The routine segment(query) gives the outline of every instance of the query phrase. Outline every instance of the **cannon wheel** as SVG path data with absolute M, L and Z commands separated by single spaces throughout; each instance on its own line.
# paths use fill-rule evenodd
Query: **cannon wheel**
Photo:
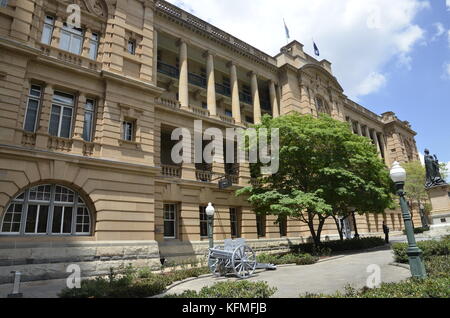
M 221 262 L 219 258 L 212 257 L 211 255 L 211 251 L 209 251 L 208 256 L 208 267 L 210 271 L 214 276 L 219 277 L 222 275 L 221 270 Z
M 254 251 L 250 247 L 246 245 L 241 245 L 236 248 L 233 252 L 231 262 L 235 275 L 241 279 L 250 277 L 255 270 L 257 264 L 256 261 L 256 255 Z

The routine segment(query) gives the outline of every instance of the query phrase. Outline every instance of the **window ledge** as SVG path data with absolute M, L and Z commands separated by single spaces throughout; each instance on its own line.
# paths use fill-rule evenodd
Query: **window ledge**
M 133 141 L 129 141 L 121 139 L 119 139 L 119 145 L 122 146 L 136 147 L 134 148 L 138 149 L 142 146 L 141 145 L 139 142 Z

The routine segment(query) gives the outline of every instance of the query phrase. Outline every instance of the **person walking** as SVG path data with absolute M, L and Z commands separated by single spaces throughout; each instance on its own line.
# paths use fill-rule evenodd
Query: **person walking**
M 385 235 L 385 240 L 386 244 L 389 244 L 389 228 L 386 223 L 386 221 L 383 221 L 383 231 Z

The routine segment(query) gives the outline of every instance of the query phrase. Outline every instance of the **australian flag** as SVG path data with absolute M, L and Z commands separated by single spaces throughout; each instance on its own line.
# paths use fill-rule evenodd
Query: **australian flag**
M 320 52 L 316 44 L 314 43 L 316 42 L 313 42 L 314 50 L 314 52 L 316 56 L 320 56 Z

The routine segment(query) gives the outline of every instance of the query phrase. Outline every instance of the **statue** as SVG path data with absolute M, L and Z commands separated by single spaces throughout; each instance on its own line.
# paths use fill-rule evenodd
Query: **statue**
M 442 178 L 440 171 L 439 162 L 436 156 L 437 155 L 431 156 L 429 150 L 425 148 L 425 154 L 424 161 L 425 159 L 426 177 L 426 182 L 425 186 L 427 189 L 436 186 L 445 185 L 446 183 Z

